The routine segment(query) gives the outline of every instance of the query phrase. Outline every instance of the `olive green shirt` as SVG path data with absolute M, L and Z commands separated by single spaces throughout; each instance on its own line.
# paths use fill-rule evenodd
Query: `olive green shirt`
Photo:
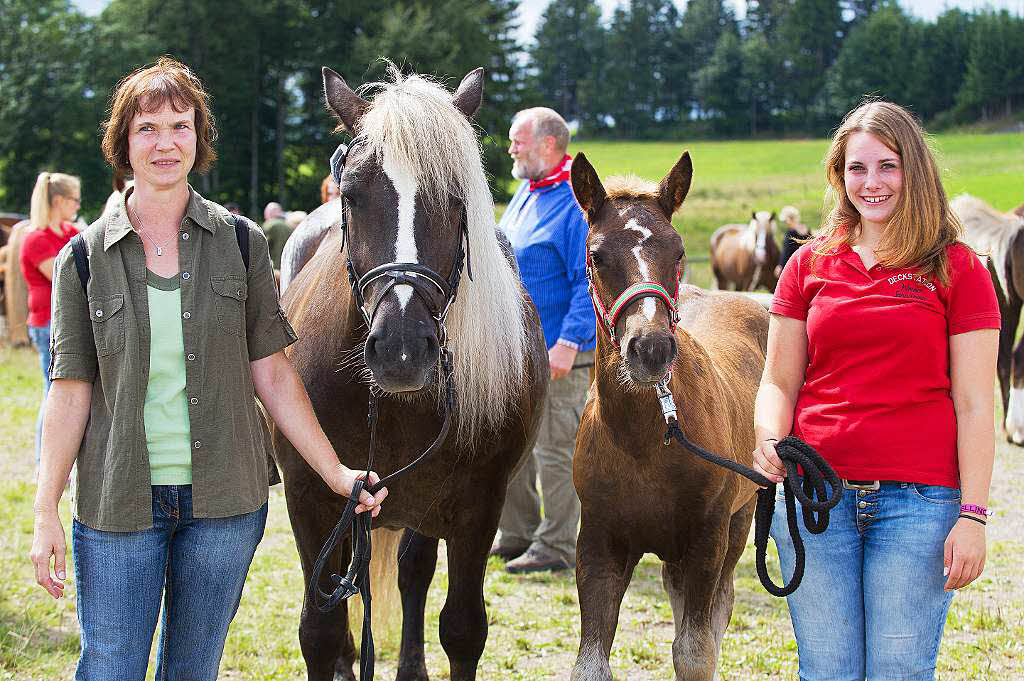
M 204 199 L 190 188 L 190 199 L 178 233 L 180 293 L 193 478 L 193 512 L 196 517 L 226 517 L 258 510 L 268 499 L 268 456 L 270 445 L 266 424 L 256 405 L 249 363 L 276 353 L 297 339 L 279 304 L 266 240 L 258 225 L 249 228 L 250 266 L 247 273 L 228 211 Z M 83 232 L 89 254 L 90 274 L 87 291 L 83 290 L 69 245 L 58 254 L 54 267 L 51 380 L 72 379 L 93 383 L 90 415 L 77 457 L 74 509 L 76 520 L 90 527 L 107 531 L 138 531 L 152 527 L 151 481 L 143 413 L 149 370 L 151 336 L 145 258 L 141 239 L 129 223 L 123 198 L 117 210 L 99 219 Z
M 292 229 L 283 218 L 274 218 L 264 223 L 263 230 L 267 238 L 272 263 L 275 269 L 279 269 L 284 248 L 288 239 L 292 233 Z

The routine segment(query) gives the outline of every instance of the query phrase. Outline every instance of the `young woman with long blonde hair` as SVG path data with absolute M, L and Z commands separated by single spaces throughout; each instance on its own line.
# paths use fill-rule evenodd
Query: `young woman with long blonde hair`
M 801 585 L 788 599 L 798 647 L 800 678 L 805 681 L 888 680 L 921 681 L 934 679 L 939 642 L 953 591 L 972 583 L 983 570 L 986 549 L 985 526 L 994 452 L 993 388 L 1000 317 L 991 280 L 976 254 L 960 241 L 961 228 L 947 201 L 936 162 L 919 125 L 905 109 L 889 102 L 869 101 L 848 114 L 834 136 L 825 163 L 832 208 L 818 236 L 798 249 L 782 274 L 771 308 L 767 361 L 755 405 L 755 468 L 778 483 L 787 474 L 774 449 L 778 440 L 792 434 L 814 446 L 839 473 L 845 490 L 824 534 L 806 536 L 806 571 Z M 784 574 L 791 575 L 795 560 L 780 493 L 772 529 Z

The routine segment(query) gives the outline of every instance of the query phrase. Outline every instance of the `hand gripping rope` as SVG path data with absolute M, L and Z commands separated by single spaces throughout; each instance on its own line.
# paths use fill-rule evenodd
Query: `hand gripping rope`
M 789 436 L 777 443 L 776 450 L 788 473 L 783 483 L 789 531 L 794 545 L 795 557 L 795 569 L 789 584 L 778 586 L 773 583 L 766 567 L 767 544 L 775 505 L 776 483 L 750 468 L 701 448 L 686 437 L 679 426 L 673 397 L 669 388 L 670 373 L 657 386 L 657 394 L 667 426 L 663 442 L 667 446 L 673 437 L 684 447 L 705 460 L 725 468 L 752 481 L 759 486 L 755 512 L 755 533 L 756 567 L 760 582 L 770 594 L 780 597 L 793 593 L 801 582 L 805 565 L 805 549 L 799 533 L 794 497 L 801 501 L 804 524 L 810 533 L 819 534 L 827 529 L 830 510 L 837 505 L 842 495 L 842 486 L 836 473 L 813 448 L 797 438 Z M 804 481 L 802 490 L 798 482 L 798 465 L 803 468 Z M 829 498 L 824 484 L 827 479 L 833 493 Z

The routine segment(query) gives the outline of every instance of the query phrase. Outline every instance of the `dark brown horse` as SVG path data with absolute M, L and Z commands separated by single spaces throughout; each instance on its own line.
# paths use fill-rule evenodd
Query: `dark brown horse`
M 987 256 L 987 263 L 1000 305 L 1001 323 L 997 369 L 1005 417 L 1004 425 L 1007 441 L 1024 446 L 1024 337 L 1014 344 L 1024 298 L 1024 216 L 1016 212 L 1002 214 L 979 199 L 966 195 L 961 195 L 954 198 L 950 206 L 964 225 L 966 242 L 978 253 Z M 1017 211 L 1024 212 L 1022 205 Z
M 644 553 L 655 553 L 663 562 L 663 581 L 673 609 L 675 632 L 672 654 L 677 681 L 712 681 L 719 650 L 733 607 L 733 571 L 747 540 L 755 505 L 755 486 L 743 478 L 693 456 L 676 444 L 664 445 L 665 424 L 654 387 L 666 378 L 678 408 L 680 428 L 698 445 L 749 466 L 754 447 L 753 404 L 766 353 L 768 313 L 756 303 L 739 294 L 708 292 L 678 283 L 685 261 L 684 243 L 669 221 L 689 191 L 693 169 L 687 152 L 658 186 L 611 179 L 607 191 L 583 153 L 572 164 L 572 187 L 591 227 L 587 245 L 595 307 L 610 314 L 600 314 L 595 382 L 582 418 L 573 463 L 575 485 L 583 507 L 578 545 L 577 582 L 581 612 L 581 641 L 573 681 L 610 681 L 609 657 L 622 599 L 635 566 Z M 636 290 L 650 293 L 636 299 Z
M 440 615 L 440 641 L 449 658 L 452 681 L 474 680 L 487 635 L 482 579 L 509 479 L 533 445 L 548 377 L 547 357 L 537 314 L 519 281 L 510 253 L 500 245 L 477 137 L 469 118 L 482 102 L 482 68 L 467 74 L 454 95 L 426 78 L 392 72 L 371 102 L 360 97 L 333 71 L 324 68 L 325 98 L 344 129 L 354 135 L 341 179 L 346 224 L 344 250 L 341 230 L 334 231 L 289 287 L 282 303 L 301 340 L 288 349 L 321 423 L 345 465 L 364 468 L 368 449 L 367 404 L 370 390 L 378 396 L 376 470 L 386 476 L 411 462 L 436 438 L 445 415 L 439 353 L 445 346 L 453 353 L 456 407 L 452 430 L 442 448 L 407 475 L 388 485 L 389 497 L 374 525 L 395 530 L 405 528 L 397 568 L 403 620 L 397 679 L 401 681 L 428 679 L 424 659 L 424 606 L 437 558 L 439 537 L 445 539 L 448 557 L 448 596 Z M 274 438 L 292 525 L 307 582 L 320 549 L 344 507 L 278 431 Z M 310 680 L 351 679 L 355 651 L 343 601 L 336 612 L 322 614 L 306 594 L 298 631 Z M 428 268 L 447 281 L 462 272 L 447 318 L 442 312 L 450 300 L 425 279 L 409 283 Z M 384 264 L 402 264 L 354 291 L 346 274 L 349 265 L 361 276 Z M 344 562 L 336 557 L 329 562 L 320 587 L 333 592 L 326 575 L 344 572 L 351 549 L 346 539 Z M 397 555 L 377 548 L 373 560 L 396 561 Z
M 722 290 L 753 291 L 760 288 L 773 291 L 778 279 L 773 270 L 779 261 L 780 251 L 775 239 L 777 225 L 775 213 L 767 211 L 752 212 L 751 221 L 747 224 L 726 224 L 716 229 L 710 240 L 710 256 L 711 268 L 718 288 Z

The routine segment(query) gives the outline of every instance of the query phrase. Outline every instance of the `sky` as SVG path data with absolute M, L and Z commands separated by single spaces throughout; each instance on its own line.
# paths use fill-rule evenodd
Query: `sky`
M 933 20 L 947 8 L 956 7 L 969 11 L 986 7 L 997 9 L 1006 9 L 1018 16 L 1024 15 L 1024 0 L 899 0 L 902 7 L 909 13 L 922 19 Z M 551 0 L 520 0 L 519 15 L 520 22 L 519 39 L 525 45 L 531 43 L 533 34 L 542 13 Z M 88 14 L 97 14 L 108 4 L 110 0 L 74 0 L 74 4 Z M 609 18 L 615 7 L 624 4 L 627 0 L 597 0 L 603 11 L 605 19 Z M 736 9 L 738 18 L 744 16 L 746 3 L 742 0 L 725 0 Z M 685 0 L 674 0 L 681 10 L 685 7 Z

